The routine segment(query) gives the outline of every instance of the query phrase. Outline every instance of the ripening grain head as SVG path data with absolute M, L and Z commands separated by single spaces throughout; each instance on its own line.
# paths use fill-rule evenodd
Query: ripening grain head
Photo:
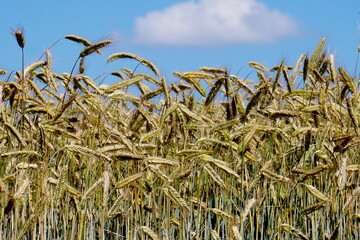
M 14 35 L 18 44 L 20 48 L 24 48 L 25 46 L 25 40 L 24 33 L 23 29 L 19 28 L 19 29 L 13 31 L 13 35 Z

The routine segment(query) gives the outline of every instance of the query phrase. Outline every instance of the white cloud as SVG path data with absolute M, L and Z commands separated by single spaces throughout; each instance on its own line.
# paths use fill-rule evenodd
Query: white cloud
M 281 38 L 289 36 L 295 36 L 299 34 L 298 28 L 294 20 L 289 16 L 277 10 L 271 10 L 264 4 L 255 0 L 200 0 L 198 1 L 190 0 L 188 1 L 175 4 L 161 11 L 153 11 L 142 17 L 137 18 L 135 24 L 135 39 L 137 43 L 145 45 L 193 46 L 217 46 L 233 44 L 250 43 L 264 43 L 273 42 Z

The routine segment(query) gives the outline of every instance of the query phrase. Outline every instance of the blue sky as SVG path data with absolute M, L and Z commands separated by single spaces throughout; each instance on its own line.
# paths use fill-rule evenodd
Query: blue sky
M 30 1 L 20 0 L 0 0 L 2 9 L 0 31 L 0 69 L 13 70 L 20 70 L 21 62 L 20 50 L 10 30 L 20 26 L 24 27 L 26 40 L 25 53 L 25 65 L 36 62 L 45 50 L 57 40 L 69 34 L 81 36 L 94 43 L 100 40 L 109 39 L 114 41 L 113 45 L 105 48 L 101 56 L 94 54 L 87 59 L 86 65 L 88 70 L 87 74 L 94 78 L 103 73 L 117 71 L 122 67 L 135 68 L 136 62 L 129 60 L 119 60 L 106 65 L 106 60 L 109 55 L 119 52 L 127 52 L 136 54 L 153 62 L 164 76 L 170 81 L 175 79 L 171 72 L 195 71 L 202 66 L 228 68 L 231 73 L 244 78 L 253 71 L 246 66 L 249 61 L 259 62 L 269 68 L 278 64 L 285 58 L 287 65 L 294 65 L 301 53 L 311 53 L 322 38 L 327 37 L 327 46 L 330 52 L 335 54 L 337 64 L 344 67 L 354 76 L 358 54 L 357 49 L 360 42 L 360 0 L 354 0 L 304 0 L 300 1 L 276 0 L 272 1 L 254 0 L 138 0 L 131 1 L 115 0 L 94 1 L 68 0 L 57 1 L 45 0 Z M 79 44 L 66 40 L 61 40 L 51 50 L 54 61 L 53 69 L 60 73 L 69 72 L 82 48 Z M 151 73 L 147 68 L 141 68 L 137 71 Z

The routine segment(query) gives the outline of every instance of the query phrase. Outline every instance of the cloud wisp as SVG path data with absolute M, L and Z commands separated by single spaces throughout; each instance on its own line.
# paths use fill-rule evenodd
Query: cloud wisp
M 256 0 L 190 0 L 178 3 L 160 11 L 153 11 L 142 17 L 138 17 L 135 21 L 135 26 L 134 35 L 136 43 L 143 45 L 187 46 L 219 46 L 239 44 L 255 43 L 260 44 L 273 42 L 285 37 L 294 36 L 299 35 L 299 28 L 293 18 L 277 10 L 271 10 L 264 4 Z

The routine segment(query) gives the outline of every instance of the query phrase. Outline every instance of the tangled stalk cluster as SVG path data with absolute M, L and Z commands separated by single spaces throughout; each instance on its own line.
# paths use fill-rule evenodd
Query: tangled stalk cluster
M 359 169 L 359 121 L 360 106 L 359 83 L 342 68 L 335 65 L 334 56 L 324 51 L 325 39 L 321 41 L 312 56 L 301 55 L 295 66 L 288 66 L 284 61 L 269 70 L 255 61 L 248 64 L 258 72 L 254 82 L 230 74 L 227 70 L 205 67 L 196 72 L 174 73 L 176 80 L 169 82 L 162 76 L 154 64 L 134 54 L 116 53 L 108 57 L 108 62 L 131 59 L 149 69 L 150 74 L 138 73 L 124 67 L 108 76 L 119 81 L 110 85 L 100 85 L 91 77 L 86 75 L 85 60 L 88 55 L 99 52 L 112 41 L 103 41 L 93 44 L 80 36 L 69 35 L 64 38 L 84 46 L 71 72 L 59 74 L 52 71 L 50 51 L 46 51 L 44 58 L 12 76 L 1 70 L 4 77 L 12 80 L 0 82 L 0 144 L 1 148 L 0 181 L 0 239 L 296 239 L 359 239 Z M 15 35 L 20 48 L 24 49 L 25 41 L 21 31 L 16 31 Z

